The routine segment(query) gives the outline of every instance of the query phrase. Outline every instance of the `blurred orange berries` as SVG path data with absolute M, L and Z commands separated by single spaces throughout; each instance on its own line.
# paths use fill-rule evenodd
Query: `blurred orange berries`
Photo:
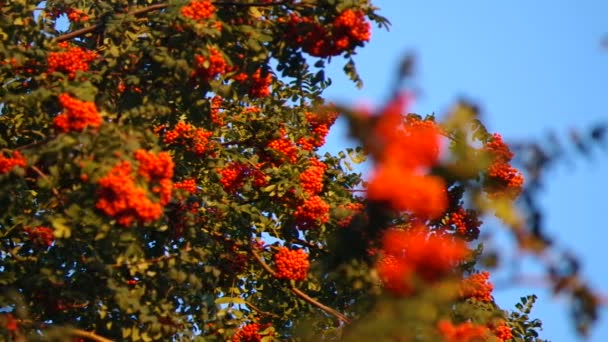
M 64 93 L 58 96 L 60 105 L 64 108 L 64 112 L 63 112 L 54 118 L 53 123 L 56 129 L 61 132 L 65 133 L 73 131 L 81 131 L 88 127 L 98 128 L 102 123 L 102 118 L 93 102 L 86 102 L 73 98 L 68 94 Z
M 16 167 L 26 167 L 26 161 L 22 154 L 18 151 L 12 151 L 11 156 L 7 158 L 4 153 L 0 152 L 0 174 L 5 174 L 9 172 Z
M 274 258 L 276 269 L 276 278 L 283 279 L 296 280 L 298 281 L 306 279 L 310 265 L 308 259 L 308 255 L 303 249 L 291 250 L 285 247 L 282 247 L 275 253 Z
M 411 281 L 410 276 L 416 276 L 427 282 L 435 282 L 450 273 L 455 267 L 469 256 L 470 252 L 464 241 L 449 235 L 443 235 L 429 231 L 426 227 L 419 225 L 404 230 L 393 228 L 386 231 L 382 240 L 382 246 L 383 256 L 379 261 L 376 267 L 380 278 L 387 289 L 397 295 L 408 295 L 412 289 L 409 284 Z
M 28 236 L 34 243 L 35 245 L 45 247 L 49 247 L 53 244 L 54 240 L 54 236 L 52 228 L 41 226 L 36 227 L 29 227 L 24 229 Z
M 451 321 L 443 320 L 436 325 L 445 342 L 467 342 L 486 341 L 490 336 L 490 331 L 486 326 L 478 325 L 468 322 L 454 325 Z
M 229 69 L 229 67 L 223 55 L 220 51 L 215 48 L 211 47 L 209 50 L 209 56 L 196 55 L 195 58 L 196 68 L 191 77 L 198 77 L 206 81 L 213 80 L 216 76 L 225 74 Z

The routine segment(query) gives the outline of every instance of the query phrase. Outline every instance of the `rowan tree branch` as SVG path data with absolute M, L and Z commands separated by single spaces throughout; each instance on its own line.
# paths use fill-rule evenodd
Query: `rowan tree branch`
M 82 28 L 72 32 L 59 36 L 55 38 L 55 42 L 60 42 L 68 40 L 94 31 L 103 28 L 103 23 L 99 23 L 94 25 Z M 290 0 L 284 0 L 271 3 L 247 3 L 225 2 L 214 2 L 213 4 L 217 6 L 230 6 L 253 7 L 264 7 L 288 4 Z M 129 12 L 126 14 L 132 16 L 137 16 L 148 13 L 153 11 L 162 9 L 166 8 L 170 5 L 166 3 L 159 4 L 155 4 Z
M 74 336 L 85 338 L 93 341 L 100 342 L 114 342 L 113 340 L 103 337 L 92 332 L 87 331 L 79 329 L 70 329 L 70 334 Z
M 339 320 L 347 324 L 351 323 L 350 319 L 341 313 L 336 310 L 321 303 L 294 286 L 290 284 L 289 290 L 297 296 L 312 305 L 315 306 L 329 314 L 335 316 Z M 276 277 L 276 272 L 267 264 L 265 262 L 259 253 L 257 253 L 254 249 L 250 249 L 251 253 L 258 263 L 269 273 L 274 277 Z

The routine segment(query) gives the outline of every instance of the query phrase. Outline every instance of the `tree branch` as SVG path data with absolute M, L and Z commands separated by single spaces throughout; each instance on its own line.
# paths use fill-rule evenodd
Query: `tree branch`
M 291 284 L 288 289 L 297 296 L 312 305 L 315 306 L 329 314 L 335 316 L 339 320 L 347 324 L 351 323 L 350 319 L 338 311 L 319 302 Z M 276 277 L 276 273 L 262 258 L 254 249 L 250 249 L 251 253 L 258 263 L 269 273 L 274 277 Z
M 102 28 L 103 24 L 99 22 L 98 24 L 87 27 L 82 28 L 78 30 L 59 36 L 55 38 L 55 42 L 60 42 L 64 41 L 89 33 Z M 288 4 L 291 1 L 287 0 L 270 3 L 248 3 L 222 2 L 214 2 L 213 4 L 217 6 L 230 6 L 253 7 L 264 7 Z M 138 16 L 149 12 L 166 8 L 170 5 L 166 3 L 158 4 L 152 5 L 136 10 L 127 13 L 127 15 Z
M 87 331 L 79 329 L 70 329 L 70 334 L 74 336 L 85 338 L 93 341 L 100 342 L 114 342 L 113 340 L 103 337 L 92 332 Z

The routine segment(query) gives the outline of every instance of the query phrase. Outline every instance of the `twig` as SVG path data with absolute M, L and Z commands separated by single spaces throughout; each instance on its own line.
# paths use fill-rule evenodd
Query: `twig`
M 258 314 L 267 316 L 280 317 L 279 315 L 270 312 L 266 312 L 260 309 L 256 306 L 248 301 L 245 301 L 245 305 L 249 307 L 258 313 Z
M 80 337 L 99 342 L 114 342 L 113 340 L 103 337 L 92 332 L 87 331 L 79 329 L 70 329 L 70 333 L 71 335 Z
M 289 290 L 302 299 L 312 305 L 317 307 L 325 312 L 334 316 L 339 320 L 347 324 L 351 323 L 350 319 L 334 309 L 327 306 L 319 302 L 302 291 L 294 286 L 290 284 Z M 269 273 L 274 277 L 276 277 L 276 273 L 269 265 L 265 263 L 261 256 L 253 249 L 251 249 L 251 253 L 258 263 Z
M 34 172 L 47 181 L 49 181 L 49 180 L 48 176 L 44 173 L 37 167 L 33 165 L 29 167 L 34 171 Z M 55 187 L 52 187 L 51 190 L 53 194 L 54 195 L 61 201 L 59 192 Z

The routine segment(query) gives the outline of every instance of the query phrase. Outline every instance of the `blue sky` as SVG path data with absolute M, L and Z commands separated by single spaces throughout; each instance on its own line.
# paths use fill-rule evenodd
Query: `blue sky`
M 417 74 L 414 83 L 422 91 L 411 111 L 423 114 L 434 112 L 440 117 L 462 96 L 481 105 L 486 124 L 490 131 L 501 133 L 507 141 L 522 139 L 543 140 L 549 132 L 554 132 L 567 144 L 568 133 L 574 129 L 584 131 L 594 124 L 608 121 L 608 49 L 601 44 L 608 35 L 608 1 L 560 1 L 552 0 L 472 1 L 409 1 L 371 0 L 392 23 L 390 33 L 374 27 L 371 43 L 361 50 L 355 59 L 365 84 L 363 90 L 357 90 L 341 73 L 342 60 L 336 58 L 329 73 L 334 83 L 326 93 L 327 98 L 353 104 L 365 102 L 380 105 L 386 98 L 398 63 L 403 53 L 414 52 L 417 57 Z M 591 158 L 586 159 L 573 153 L 570 162 L 560 163 L 545 175 L 546 186 L 541 195 L 542 208 L 546 214 L 545 226 L 559 247 L 573 251 L 583 259 L 583 273 L 597 290 L 608 296 L 608 269 L 605 265 L 605 244 L 608 239 L 607 224 L 602 219 L 608 208 L 605 192 L 608 188 L 608 149 L 596 148 Z M 511 309 L 521 296 L 534 293 L 540 297 L 532 316 L 542 319 L 544 327 L 541 337 L 554 341 L 577 341 L 565 298 L 555 297 L 544 288 L 520 284 L 495 290 L 495 297 L 502 308 Z M 329 150 L 344 147 L 344 126 L 338 123 L 328 140 Z M 608 341 L 608 318 L 602 317 L 589 340 L 600 342 Z M 498 231 L 497 248 L 508 250 L 512 245 L 507 233 Z M 531 259 L 523 263 L 528 274 L 540 269 Z M 603 315 L 608 316 L 608 310 L 602 309 Z

